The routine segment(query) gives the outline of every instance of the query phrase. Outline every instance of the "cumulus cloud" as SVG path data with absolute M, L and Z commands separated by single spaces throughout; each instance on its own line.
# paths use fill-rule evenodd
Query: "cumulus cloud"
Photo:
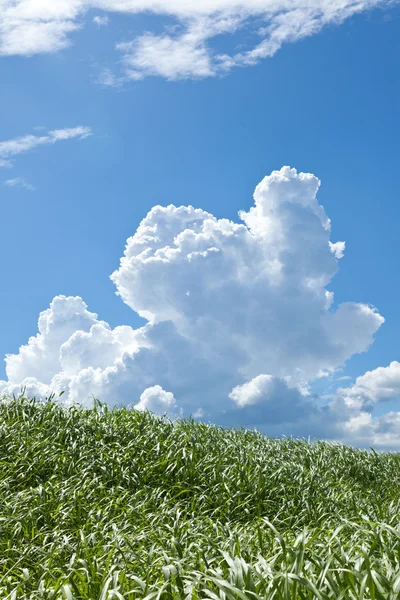
M 38 322 L 38 334 L 30 338 L 27 345 L 21 347 L 18 355 L 8 355 L 6 359 L 7 369 L 7 375 L 10 381 L 17 382 L 23 382 L 27 378 L 34 378 L 45 384 L 50 384 L 53 376 L 61 370 L 60 358 L 64 350 L 63 345 L 71 340 L 74 335 L 81 335 L 91 330 L 92 325 L 108 328 L 106 324 L 97 320 L 97 315 L 88 311 L 85 303 L 79 298 L 58 296 L 52 302 L 49 308 L 40 314 Z
M 161 416 L 165 415 L 173 417 L 177 415 L 177 403 L 172 393 L 164 391 L 161 386 L 157 385 L 146 389 L 141 395 L 139 403 L 134 406 L 135 409 L 141 411 L 150 411 Z
M 273 56 L 283 44 L 296 41 L 317 33 L 328 24 L 339 24 L 351 16 L 381 5 L 389 5 L 390 1 L 374 0 L 315 0 L 310 3 L 303 0 L 202 0 L 195 2 L 187 0 L 0 0 L 0 55 L 29 55 L 58 51 L 69 46 L 71 42 L 71 34 L 84 26 L 87 13 L 91 10 L 100 10 L 104 16 L 95 16 L 93 20 L 98 26 L 108 24 L 108 13 L 138 14 L 143 12 L 156 14 L 173 22 L 176 28 L 167 27 L 163 33 L 148 31 L 142 33 L 132 42 L 117 45 L 123 53 L 127 76 L 136 79 L 149 75 L 157 75 L 172 79 L 205 77 L 227 72 L 234 67 L 253 65 L 265 58 Z M 246 27 L 254 41 L 247 48 L 229 53 L 218 52 L 212 42 L 219 34 L 232 34 Z
M 267 363 L 268 373 L 281 377 L 292 376 L 296 368 L 306 380 L 316 378 L 321 370 L 332 371 L 353 354 L 366 350 L 383 319 L 372 307 L 348 302 L 331 311 L 334 295 L 325 288 L 337 271 L 338 261 L 329 243 L 330 222 L 316 198 L 319 182 L 316 177 L 286 167 L 265 178 L 257 187 L 254 196 L 255 204 L 248 212 L 240 212 L 241 224 L 216 217 L 193 207 L 156 207 L 149 213 L 127 245 L 119 270 L 112 275 L 120 296 L 137 313 L 154 323 L 171 322 L 180 336 L 189 342 L 195 340 L 197 347 L 212 348 L 217 362 L 227 352 L 239 373 L 250 379 L 264 372 Z
M 0 167 L 9 167 L 13 164 L 9 159 L 21 154 L 28 152 L 42 145 L 52 145 L 58 142 L 73 139 L 84 139 L 92 134 L 90 127 L 77 126 L 77 127 L 49 131 L 47 134 L 39 136 L 35 135 L 27 135 L 4 141 L 0 141 Z M 12 181 L 22 181 L 21 179 L 9 180 Z
M 237 386 L 230 392 L 229 397 L 236 406 L 227 407 L 220 417 L 223 423 L 232 426 L 239 424 L 248 427 L 256 427 L 262 430 L 268 429 L 269 433 L 274 435 L 293 434 L 297 431 L 301 432 L 307 422 L 309 435 L 314 434 L 317 425 L 318 434 L 327 435 L 326 427 L 323 427 L 323 414 L 313 400 L 305 386 L 292 385 L 289 381 L 270 375 L 262 374 L 245 383 Z M 335 419 L 334 423 L 336 426 L 339 419 Z
M 270 375 L 263 374 L 256 377 L 242 385 L 236 386 L 228 396 L 241 408 L 256 405 L 266 401 L 268 402 L 278 394 L 284 399 L 287 399 L 287 391 L 286 389 L 282 395 L 281 392 L 285 386 L 283 380 L 277 379 Z M 295 392 L 297 391 L 295 387 Z
M 371 399 L 388 397 L 394 390 L 398 363 L 360 377 L 353 386 L 341 389 L 324 407 L 309 392 L 311 382 L 324 374 L 332 373 L 354 354 L 367 350 L 384 319 L 373 306 L 355 303 L 335 305 L 333 292 L 328 289 L 344 250 L 344 243 L 330 241 L 330 220 L 316 198 L 320 181 L 314 176 L 285 167 L 264 178 L 255 190 L 253 207 L 239 213 L 239 222 L 221 219 L 193 206 L 155 206 L 127 242 L 119 267 L 111 277 L 122 300 L 148 322 L 137 330 L 127 326 L 112 328 L 89 310 L 81 298 L 58 296 L 40 316 L 37 334 L 15 355 L 6 356 L 7 381 L 1 384 L 2 393 L 10 394 L 27 385 L 40 396 L 63 392 L 63 402 L 90 404 L 93 396 L 114 405 L 121 404 L 173 414 L 194 415 L 223 424 L 256 426 L 270 435 L 291 434 L 350 440 L 388 440 L 396 426 L 397 416 L 379 420 L 372 418 Z M 354 402 L 359 395 L 367 400 Z
M 377 404 L 390 400 L 400 400 L 400 362 L 394 361 L 387 367 L 380 367 L 374 370 L 366 372 L 365 374 L 357 378 L 355 384 L 349 387 L 337 391 L 345 400 L 348 405 L 368 410 L 373 408 Z

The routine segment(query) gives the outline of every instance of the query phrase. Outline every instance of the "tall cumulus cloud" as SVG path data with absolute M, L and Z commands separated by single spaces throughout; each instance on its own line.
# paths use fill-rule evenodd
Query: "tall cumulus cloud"
M 128 241 L 118 269 L 111 276 L 121 300 L 148 322 L 136 331 L 127 325 L 113 329 L 91 312 L 81 298 L 57 296 L 39 317 L 38 332 L 18 353 L 6 357 L 7 382 L 0 383 L 3 394 L 17 394 L 22 387 L 40 397 L 64 391 L 63 402 L 91 404 L 93 396 L 112 405 L 129 405 L 175 416 L 193 414 L 222 424 L 255 426 L 270 434 L 313 435 L 362 443 L 391 444 L 400 427 L 397 413 L 386 419 L 372 419 L 373 406 L 385 398 L 394 396 L 400 388 L 400 370 L 397 363 L 360 377 L 351 388 L 343 388 L 323 407 L 309 393 L 310 382 L 339 368 L 351 355 L 367 350 L 384 319 L 373 306 L 349 302 L 334 307 L 334 295 L 328 288 L 344 252 L 344 243 L 330 241 L 330 220 L 316 198 L 320 182 L 315 176 L 285 167 L 264 178 L 255 190 L 253 207 L 239 213 L 239 222 L 219 218 L 191 206 L 154 206 Z

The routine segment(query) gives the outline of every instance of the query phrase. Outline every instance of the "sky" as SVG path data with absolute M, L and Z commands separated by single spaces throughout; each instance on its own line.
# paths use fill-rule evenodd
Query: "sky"
M 303 0 L 157 0 L 0 0 L 0 194 L 2 215 L 0 313 L 0 354 L 6 359 L 0 369 L 0 394 L 11 395 L 23 390 L 40 398 L 61 394 L 60 403 L 90 405 L 94 396 L 111 405 L 125 405 L 174 417 L 189 416 L 226 426 L 254 427 L 271 436 L 290 435 L 343 442 L 361 447 L 397 450 L 400 446 L 400 370 L 398 342 L 400 328 L 398 267 L 400 88 L 400 6 L 399 2 Z

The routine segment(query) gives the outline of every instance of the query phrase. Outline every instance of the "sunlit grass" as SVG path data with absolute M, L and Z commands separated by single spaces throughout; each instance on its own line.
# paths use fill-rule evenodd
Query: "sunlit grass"
M 400 455 L 368 452 L 332 444 L 269 439 L 256 432 L 223 429 L 191 421 L 173 422 L 128 409 L 111 410 L 99 406 L 92 410 L 73 408 L 66 410 L 52 402 L 46 404 L 20 399 L 0 404 L 0 599 L 64 599 L 87 600 L 131 599 L 294 599 L 299 598 L 400 599 Z

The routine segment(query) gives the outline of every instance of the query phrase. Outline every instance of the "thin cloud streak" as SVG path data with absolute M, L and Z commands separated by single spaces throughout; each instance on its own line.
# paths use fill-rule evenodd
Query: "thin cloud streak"
M 4 183 L 5 186 L 10 188 L 21 187 L 30 191 L 35 191 L 36 188 L 31 184 L 21 177 L 17 177 L 17 178 L 6 180 Z
M 91 128 L 86 126 L 76 126 L 78 127 L 53 130 L 42 136 L 28 135 L 0 142 L 0 167 L 9 167 L 13 165 L 9 159 L 18 155 L 23 154 L 43 145 L 51 145 L 61 141 L 73 139 L 84 139 L 93 134 Z

